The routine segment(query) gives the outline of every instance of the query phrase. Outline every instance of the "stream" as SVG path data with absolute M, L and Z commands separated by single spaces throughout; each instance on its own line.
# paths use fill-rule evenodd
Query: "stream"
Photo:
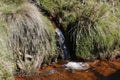
M 66 61 L 60 61 L 57 63 L 44 67 L 43 67 L 40 69 L 39 69 L 37 73 L 33 75 L 26 75 L 18 74 L 20 75 L 15 75 L 15 80 L 120 80 L 120 61 L 109 61 L 105 60 L 101 61 L 99 60 L 97 60 L 93 62 L 85 62 L 90 65 L 90 68 L 86 70 L 75 71 L 74 73 L 65 69 L 65 68 L 62 66 L 68 62 Z

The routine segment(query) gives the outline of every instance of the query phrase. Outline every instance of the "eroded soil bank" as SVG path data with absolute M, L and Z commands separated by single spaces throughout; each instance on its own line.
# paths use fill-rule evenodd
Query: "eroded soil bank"
M 120 80 L 120 61 L 106 61 L 108 60 L 101 61 L 97 60 L 93 62 L 87 62 L 90 66 L 90 68 L 88 70 L 84 71 L 77 71 L 73 73 L 73 72 L 65 70 L 66 69 L 62 66 L 66 63 L 68 62 L 64 61 L 60 61 L 56 64 L 55 64 L 48 66 L 41 68 L 43 69 L 38 70 L 37 74 L 33 75 L 17 75 L 15 76 L 15 80 Z

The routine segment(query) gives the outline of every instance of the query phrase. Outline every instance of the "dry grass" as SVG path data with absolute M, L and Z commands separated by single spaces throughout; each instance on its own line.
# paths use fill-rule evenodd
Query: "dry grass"
M 13 80 L 14 79 L 13 74 L 13 66 L 14 66 L 13 62 L 13 58 L 12 51 L 7 47 L 9 46 L 8 43 L 9 39 L 7 31 L 7 27 L 4 25 L 6 25 L 1 19 L 3 18 L 0 17 L 0 80 Z M 5 4 L 3 4 L 0 0 L 0 16 L 2 14 L 2 10 L 3 6 L 5 6 Z
M 26 73 L 33 73 L 37 70 L 36 69 L 41 67 L 41 64 L 45 61 L 43 60 L 49 61 L 49 59 L 44 59 L 50 56 L 54 56 L 55 52 L 54 47 L 54 42 L 53 38 L 54 34 L 54 30 L 51 28 L 53 28 L 49 20 L 48 19 L 44 19 L 45 17 L 38 11 L 36 7 L 26 2 L 26 3 L 19 5 L 21 6 L 11 5 L 6 5 L 0 10 L 2 11 L 0 15 L 1 16 L 1 20 L 6 23 L 7 30 L 8 36 L 10 40 L 9 43 L 10 43 L 10 47 L 13 52 L 14 59 L 16 64 L 16 69 L 22 71 Z M 45 24 L 48 23 L 50 24 Z

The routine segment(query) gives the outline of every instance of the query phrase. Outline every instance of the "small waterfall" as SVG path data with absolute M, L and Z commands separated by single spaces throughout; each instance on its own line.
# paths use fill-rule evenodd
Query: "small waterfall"
M 60 55 L 63 59 L 68 60 L 70 58 L 69 54 L 67 50 L 67 48 L 65 44 L 65 38 L 60 29 L 56 28 L 55 31 L 56 37 L 56 41 L 57 51 L 59 51 Z

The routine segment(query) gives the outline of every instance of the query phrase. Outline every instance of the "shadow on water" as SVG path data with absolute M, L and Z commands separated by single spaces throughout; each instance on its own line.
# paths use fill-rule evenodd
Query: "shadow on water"
M 108 76 L 105 76 L 101 74 L 95 70 L 93 71 L 92 71 L 96 76 L 98 79 L 96 80 L 120 80 L 120 70 L 119 70 L 112 74 Z
M 92 70 L 89 71 L 93 72 L 98 79 L 96 80 L 102 80 L 104 76 L 104 75 L 101 74 L 97 71 L 92 69 Z
M 102 80 L 120 80 L 120 70 L 119 70 L 114 73 L 108 76 L 103 78 Z
M 90 69 L 90 71 L 94 73 L 97 78 L 97 80 L 120 80 L 120 70 L 116 71 L 117 72 L 110 74 L 112 75 L 106 76 L 105 76 L 99 73 L 98 71 L 94 70 L 94 68 Z

